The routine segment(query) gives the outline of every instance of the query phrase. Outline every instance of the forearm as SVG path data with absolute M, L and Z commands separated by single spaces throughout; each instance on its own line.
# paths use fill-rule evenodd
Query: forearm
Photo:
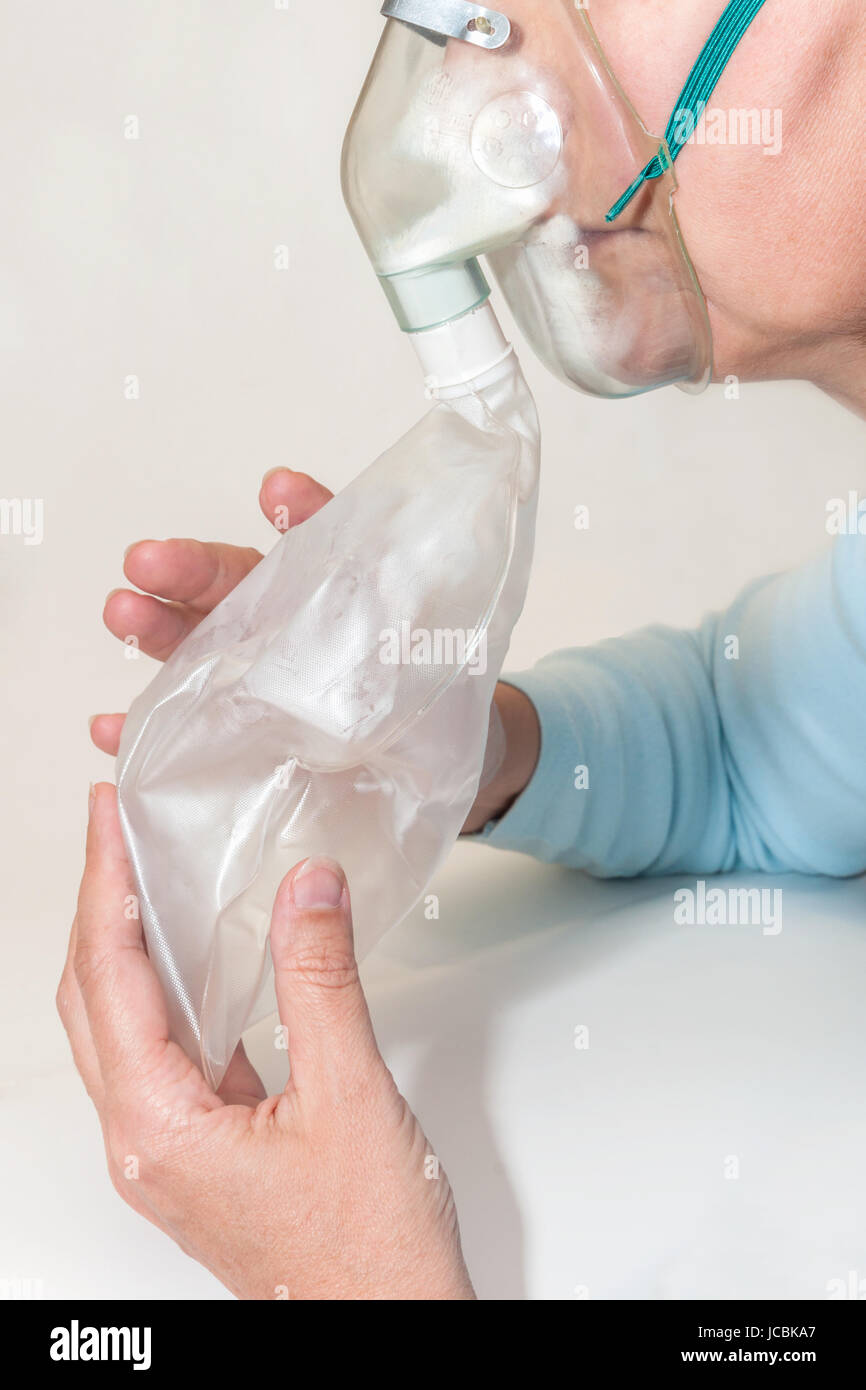
M 726 613 L 708 619 L 697 633 L 653 629 L 587 649 L 557 653 L 514 681 L 520 690 L 498 698 L 510 738 L 500 777 L 486 790 L 469 827 L 486 825 L 489 842 L 608 876 L 723 871 L 739 867 L 846 875 L 866 868 L 866 543 L 854 537 L 810 565 L 752 586 Z
M 728 830 L 731 821 L 718 718 L 712 687 L 693 634 L 655 629 L 593 647 L 559 652 L 544 659 L 534 670 L 511 678 L 517 687 L 509 701 L 532 706 L 536 736 L 527 713 L 511 723 L 512 738 L 519 729 L 524 745 L 512 744 L 502 774 L 502 788 L 512 794 L 503 811 L 482 817 L 485 839 L 497 847 L 520 850 L 545 861 L 563 863 L 603 877 L 672 872 L 693 860 L 710 872 L 732 867 L 734 855 Z M 536 766 L 523 792 L 514 797 L 512 775 L 521 763 L 525 767 L 534 745 Z

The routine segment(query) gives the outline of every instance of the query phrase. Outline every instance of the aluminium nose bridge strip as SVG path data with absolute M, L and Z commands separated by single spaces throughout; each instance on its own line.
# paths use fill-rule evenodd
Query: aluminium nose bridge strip
M 381 12 L 384 16 L 398 20 L 446 40 L 450 38 L 461 40 L 479 47 L 490 50 L 501 48 L 511 36 L 511 22 L 503 13 L 463 0 L 385 0 Z

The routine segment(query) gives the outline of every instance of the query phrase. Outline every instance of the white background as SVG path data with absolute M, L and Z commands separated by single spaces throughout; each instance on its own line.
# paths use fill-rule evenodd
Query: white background
M 221 1297 L 221 1288 L 118 1203 L 104 1174 L 96 1123 L 72 1069 L 53 1004 L 80 868 L 88 781 L 112 770 L 88 745 L 87 715 L 124 707 L 150 676 L 149 660 L 130 661 L 99 622 L 105 592 L 121 582 L 121 552 L 135 538 L 183 535 L 270 545 L 255 499 L 263 471 L 284 462 L 339 488 L 415 422 L 425 407 L 413 354 L 398 332 L 340 201 L 340 141 L 381 27 L 374 0 L 273 7 L 271 0 L 93 1 L 84 8 L 48 0 L 0 9 L 0 351 L 0 493 L 45 499 L 44 544 L 0 536 L 0 632 L 3 644 L 2 963 L 0 970 L 0 1281 L 41 1280 L 45 1296 Z M 862 884 L 785 883 L 785 931 L 674 928 L 670 884 L 603 885 L 480 848 L 460 845 L 440 881 L 441 921 L 413 918 L 385 941 L 365 967 L 380 1043 L 454 1179 L 470 1265 L 483 1297 L 624 1297 L 825 1296 L 827 1281 L 865 1264 L 862 983 L 866 968 Z M 545 432 L 537 567 L 510 663 L 518 670 L 555 647 L 585 643 L 656 621 L 689 626 L 757 574 L 793 564 L 825 544 L 825 503 L 864 485 L 864 426 L 805 385 L 746 386 L 735 402 L 715 388 L 697 402 L 673 391 L 618 405 L 585 400 L 550 379 L 523 351 Z M 591 507 L 591 531 L 576 533 L 571 520 L 579 503 Z M 265 1030 L 255 1045 L 268 1070 L 276 1064 Z M 590 1026 L 590 1052 L 575 1052 L 573 1031 Z M 740 1181 L 724 1180 L 727 1155 L 741 1158 Z M 123 398 L 128 374 L 140 377 L 140 400 Z M 290 248 L 289 271 L 273 268 L 278 245 Z M 139 118 L 140 139 L 124 139 L 126 117 Z

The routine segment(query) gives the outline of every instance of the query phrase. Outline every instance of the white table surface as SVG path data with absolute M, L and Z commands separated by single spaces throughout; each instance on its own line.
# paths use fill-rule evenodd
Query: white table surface
M 363 970 L 382 1051 L 437 1149 L 456 1190 L 466 1255 L 482 1299 L 827 1297 L 829 1281 L 866 1275 L 866 1128 L 862 1083 L 866 1038 L 862 996 L 866 965 L 866 897 L 862 881 L 835 883 L 796 878 L 762 881 L 783 890 L 783 930 L 771 937 L 756 927 L 682 927 L 673 922 L 673 892 L 689 880 L 603 883 L 481 847 L 460 845 L 434 887 L 441 901 L 438 923 L 417 914 L 386 937 Z M 121 1203 L 108 1183 L 94 1114 L 63 1049 L 46 982 L 44 1065 L 28 1078 L 26 1059 L 7 1059 L 0 1104 L 3 1185 L 0 1218 L 0 1278 L 9 1290 L 40 1286 L 45 1297 L 180 1299 L 229 1297 L 215 1281 Z M 266 1022 L 250 1038 L 251 1053 L 275 1087 L 281 1063 Z M 589 1048 L 574 1047 L 579 1027 L 589 1028 Z

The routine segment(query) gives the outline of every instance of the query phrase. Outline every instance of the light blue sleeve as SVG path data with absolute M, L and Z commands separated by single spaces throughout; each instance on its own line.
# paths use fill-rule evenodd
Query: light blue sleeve
M 603 877 L 693 872 L 709 874 L 743 868 L 847 876 L 866 871 L 866 537 L 843 537 L 823 556 L 798 570 L 754 583 L 724 614 L 711 616 L 695 633 L 653 628 L 588 648 L 556 652 L 526 674 L 505 679 L 527 693 L 538 711 L 542 732 L 541 760 L 532 781 L 507 815 L 479 836 L 492 845 L 583 869 Z

